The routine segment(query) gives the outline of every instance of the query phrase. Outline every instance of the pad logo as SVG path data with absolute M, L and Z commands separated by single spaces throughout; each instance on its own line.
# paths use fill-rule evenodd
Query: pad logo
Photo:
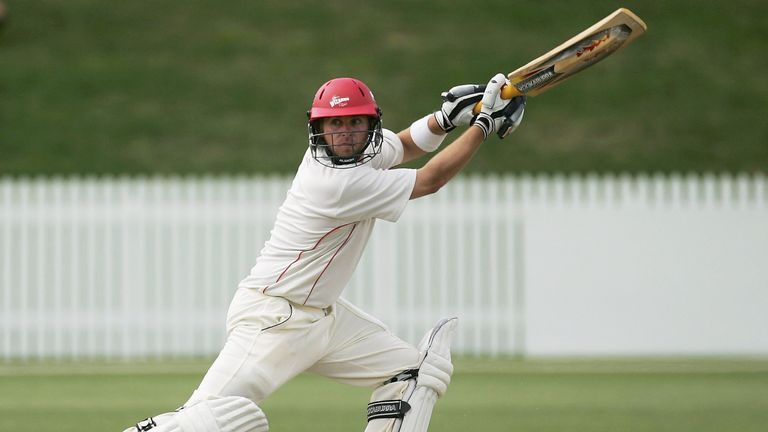
M 342 107 L 347 105 L 350 99 L 351 98 L 347 97 L 334 96 L 331 98 L 330 105 L 332 107 L 340 106 Z

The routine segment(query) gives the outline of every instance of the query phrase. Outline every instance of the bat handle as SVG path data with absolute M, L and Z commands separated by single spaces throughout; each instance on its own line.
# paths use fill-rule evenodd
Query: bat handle
M 517 96 L 523 95 L 512 85 L 505 85 L 501 89 L 501 98 L 507 100 Z M 474 113 L 476 114 L 480 112 L 482 104 L 481 102 L 477 102 L 473 110 Z

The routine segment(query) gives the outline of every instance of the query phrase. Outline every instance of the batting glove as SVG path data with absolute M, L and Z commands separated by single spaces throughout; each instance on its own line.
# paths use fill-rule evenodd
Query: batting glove
M 500 139 L 503 139 L 510 134 L 515 131 L 522 121 L 524 115 L 527 98 L 524 96 L 519 96 L 508 101 L 507 105 L 500 110 L 493 113 L 492 117 L 498 113 L 501 117 L 495 118 L 496 132 Z M 499 125 L 498 123 L 499 119 L 503 119 Z
M 453 87 L 440 95 L 444 101 L 440 111 L 435 112 L 434 116 L 438 124 L 443 131 L 449 132 L 459 126 L 469 126 L 472 122 L 474 118 L 473 108 L 482 98 L 486 87 L 485 85 L 467 84 Z
M 474 120 L 473 125 L 478 127 L 482 130 L 485 140 L 492 132 L 496 132 L 499 137 L 503 139 L 517 128 L 522 120 L 526 103 L 526 97 L 522 96 L 507 100 L 501 98 L 500 91 L 503 86 L 511 84 L 503 74 L 497 74 L 491 79 L 486 87 L 482 100 L 480 112 Z

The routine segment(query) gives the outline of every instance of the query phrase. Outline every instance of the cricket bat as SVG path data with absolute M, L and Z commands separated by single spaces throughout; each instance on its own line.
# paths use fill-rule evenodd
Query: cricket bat
M 535 96 L 548 90 L 579 72 L 597 63 L 643 34 L 647 28 L 642 19 L 626 8 L 620 8 L 609 15 L 550 51 L 507 75 L 511 85 L 503 86 L 501 93 L 502 99 L 510 99 L 517 96 Z M 481 105 L 478 101 L 474 112 L 479 112 Z

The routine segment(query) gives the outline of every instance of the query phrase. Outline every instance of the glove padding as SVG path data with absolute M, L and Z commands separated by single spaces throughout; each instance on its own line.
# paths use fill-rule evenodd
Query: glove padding
M 511 99 L 507 103 L 501 110 L 494 112 L 491 116 L 493 117 L 496 124 L 496 132 L 500 139 L 503 139 L 510 134 L 515 131 L 522 121 L 527 101 L 527 97 L 523 96 L 519 96 Z M 498 119 L 503 119 L 499 125 L 498 123 Z M 495 118 L 496 114 L 500 117 Z
M 503 74 L 496 74 L 489 82 L 483 95 L 481 111 L 477 116 L 472 124 L 479 127 L 482 131 L 486 140 L 490 133 L 495 131 L 500 138 L 503 139 L 517 128 L 521 122 L 523 117 L 527 98 L 523 96 L 516 97 L 509 100 L 502 99 L 500 95 L 501 86 L 511 85 Z
M 433 113 L 438 124 L 445 132 L 449 132 L 459 126 L 468 126 L 472 123 L 475 116 L 473 109 L 477 102 L 482 99 L 486 86 L 474 84 L 466 84 L 453 87 L 440 95 L 444 101 L 440 111 Z

